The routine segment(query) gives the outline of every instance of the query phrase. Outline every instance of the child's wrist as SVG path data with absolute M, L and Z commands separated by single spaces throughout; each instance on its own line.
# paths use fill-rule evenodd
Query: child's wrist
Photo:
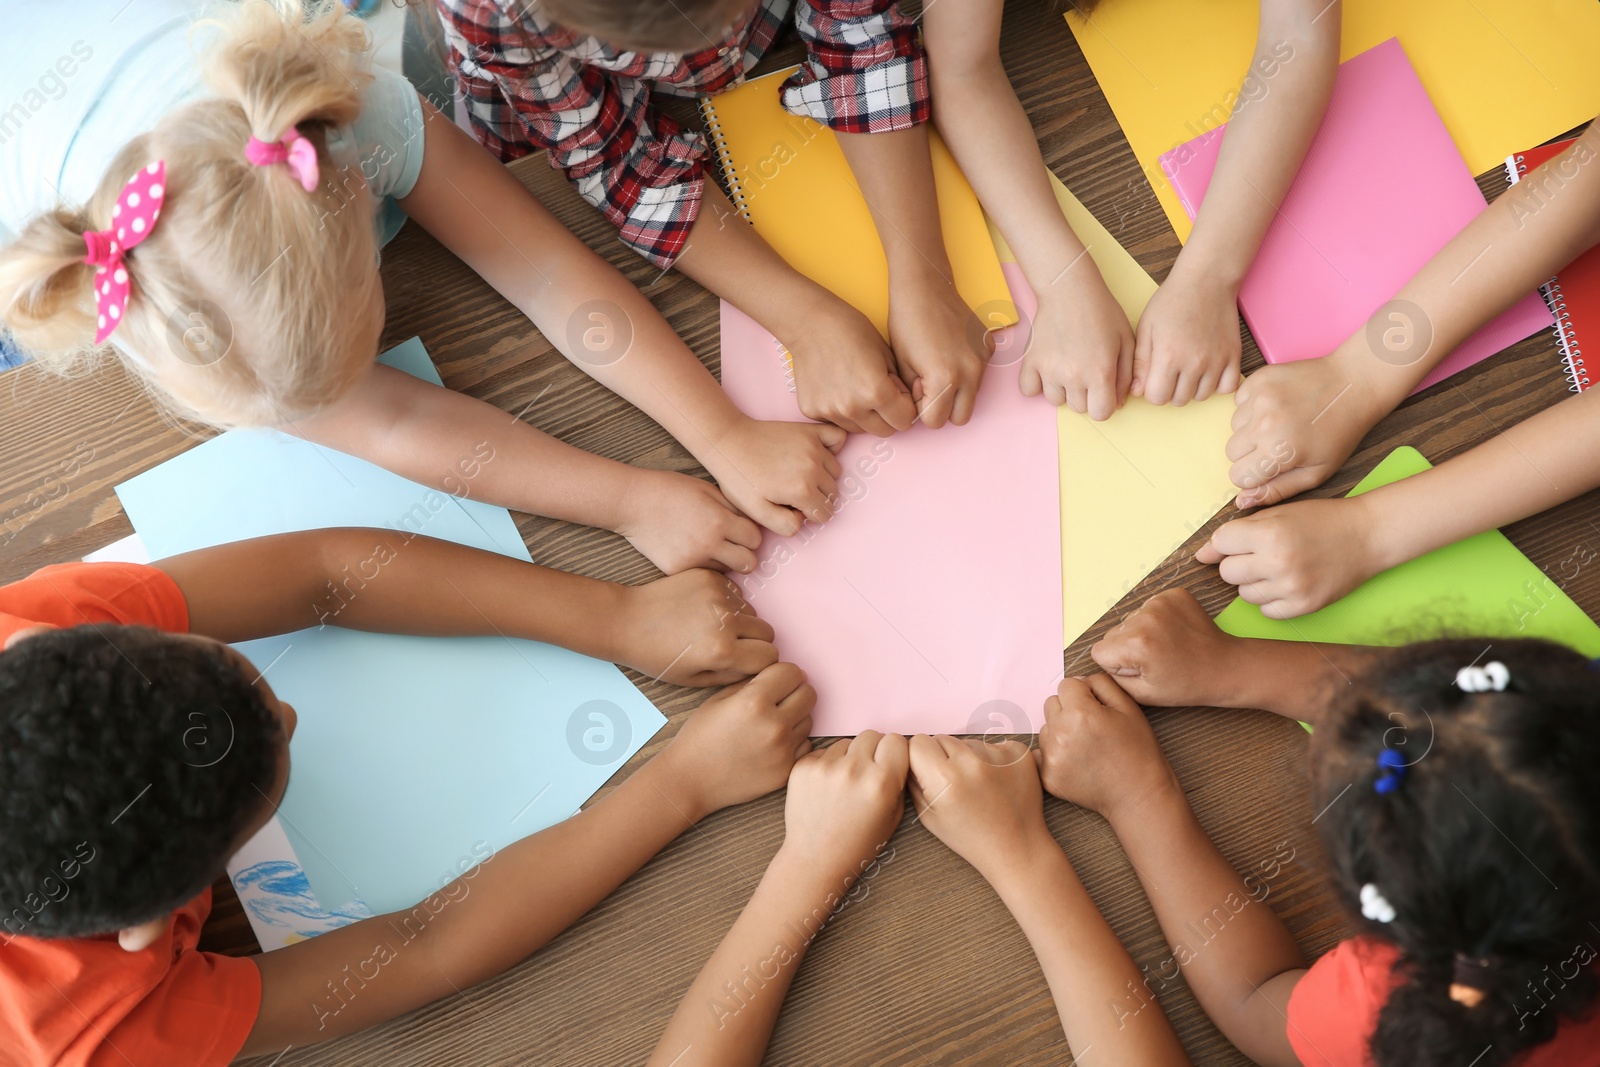
M 1147 773 L 1136 778 L 1130 776 L 1127 788 L 1104 804 L 1098 812 L 1120 837 L 1123 827 L 1136 825 L 1171 812 L 1177 805 L 1187 810 L 1188 802 L 1180 784 L 1164 756 L 1158 756 L 1160 766 L 1152 766 Z
M 865 866 L 870 865 L 871 857 L 863 862 L 824 848 L 817 849 L 803 848 L 786 839 L 768 868 L 768 876 L 778 885 L 786 887 L 797 897 L 812 902 L 824 900 L 831 894 L 842 898 Z
M 1037 876 L 1041 870 L 1055 871 L 1068 860 L 1041 817 L 1037 824 L 1015 840 L 973 866 L 1004 897 L 1002 886 L 1020 885 Z
M 1071 864 L 1047 828 L 1042 836 L 1029 837 L 1026 848 L 1008 857 L 1006 862 L 990 864 L 978 869 L 1009 909 L 1015 912 L 1021 902 L 1037 895 L 1054 895 L 1064 877 L 1076 876 Z
M 1181 249 L 1163 285 L 1179 284 L 1213 288 L 1229 293 L 1235 300 L 1253 258 L 1250 254 L 1241 255 L 1237 250 L 1213 248 L 1203 237 L 1200 241 L 1192 240 Z
M 705 769 L 696 767 L 688 748 L 675 737 L 637 773 L 662 801 L 679 813 L 686 821 L 685 828 L 701 821 L 718 810 L 723 806 L 707 795 L 702 784 L 706 779 Z

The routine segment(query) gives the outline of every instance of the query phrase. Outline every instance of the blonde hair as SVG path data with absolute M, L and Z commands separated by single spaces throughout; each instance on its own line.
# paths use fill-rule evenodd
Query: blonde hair
M 222 35 L 203 59 L 203 76 L 216 95 L 179 107 L 120 151 L 83 209 L 58 208 L 30 221 L 16 241 L 0 250 L 0 320 L 23 348 L 62 373 L 94 364 L 106 351 L 95 347 L 94 269 L 84 263 L 84 232 L 105 228 L 124 185 L 138 169 L 158 159 L 166 162 L 166 193 L 160 218 L 147 239 L 126 254 L 133 293 L 113 339 L 117 354 L 173 412 L 220 427 L 273 424 L 310 414 L 341 396 L 372 363 L 378 327 L 370 313 L 379 283 L 372 217 L 354 203 L 361 178 L 331 166 L 322 145 L 327 131 L 357 118 L 368 74 L 366 28 L 335 3 L 245 0 L 216 24 Z M 321 185 L 308 194 L 286 165 L 253 166 L 244 155 L 249 137 L 275 142 L 297 127 L 318 146 Z

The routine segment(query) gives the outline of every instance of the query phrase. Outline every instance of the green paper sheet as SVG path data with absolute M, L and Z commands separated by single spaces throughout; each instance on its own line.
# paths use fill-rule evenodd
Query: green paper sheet
M 1591 658 L 1600 657 L 1600 627 L 1544 572 L 1510 543 L 1500 531 L 1491 529 L 1376 575 L 1347 596 L 1315 613 L 1290 620 L 1267 620 L 1256 606 L 1238 598 L 1215 619 L 1222 631 L 1236 636 L 1280 640 L 1391 646 L 1443 636 L 1534 637 L 1560 642 Z M 1353 496 L 1429 469 L 1431 464 L 1414 448 L 1400 447 L 1383 460 L 1349 495 Z

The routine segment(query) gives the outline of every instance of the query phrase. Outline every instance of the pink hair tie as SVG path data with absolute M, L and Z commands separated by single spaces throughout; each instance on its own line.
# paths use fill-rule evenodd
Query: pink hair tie
M 103 344 L 123 319 L 132 292 L 125 259 L 126 252 L 141 243 L 152 231 L 160 214 L 165 192 L 165 169 L 163 161 L 157 161 L 136 172 L 125 186 L 113 207 L 111 228 L 101 231 L 84 232 L 86 252 L 83 262 L 96 268 L 94 280 L 94 292 L 97 311 L 96 345 Z
M 252 136 L 247 143 L 245 151 L 247 161 L 256 166 L 286 164 L 308 193 L 314 191 L 319 183 L 318 161 L 315 146 L 295 128 L 278 141 L 263 141 Z

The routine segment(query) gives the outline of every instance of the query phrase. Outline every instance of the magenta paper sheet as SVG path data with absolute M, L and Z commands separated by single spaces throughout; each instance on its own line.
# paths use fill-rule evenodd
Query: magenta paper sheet
M 904 733 L 1036 733 L 1044 704 L 1062 675 L 1062 597 L 1056 408 L 1039 398 L 1023 398 L 1016 387 L 1020 353 L 1002 344 L 1001 353 L 988 370 L 971 423 L 931 430 L 920 425 L 887 439 L 853 434 L 841 452 L 840 509 L 831 521 L 783 540 L 767 533 L 753 574 L 736 578 L 750 603 L 775 627 L 780 654 L 804 668 L 818 693 L 813 736 L 853 735 L 865 729 Z M 723 388 L 743 411 L 758 418 L 802 422 L 782 348 L 761 326 L 725 302 L 721 305 Z
M 1487 205 L 1399 42 L 1393 38 L 1341 64 L 1325 118 L 1240 290 L 1240 308 L 1267 362 L 1279 363 L 1327 355 L 1352 335 Z M 1532 291 L 1461 344 L 1419 384 L 1420 391 L 1553 324 L 1551 314 L 1537 293 Z M 1223 140 L 1224 125 L 1164 154 L 1160 161 L 1191 220 L 1195 217 L 1211 180 Z

